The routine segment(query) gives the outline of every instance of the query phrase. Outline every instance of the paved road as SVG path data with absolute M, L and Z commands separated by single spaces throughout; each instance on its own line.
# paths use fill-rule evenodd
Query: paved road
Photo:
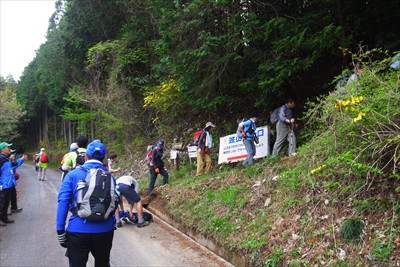
M 68 261 L 64 255 L 65 249 L 59 246 L 55 229 L 55 215 L 57 203 L 57 195 L 60 184 L 60 171 L 48 169 L 46 180 L 42 182 L 37 180 L 36 173 L 32 165 L 26 163 L 18 169 L 21 177 L 17 185 L 18 197 L 18 206 L 24 208 L 22 212 L 9 216 L 16 222 L 0 228 L 0 266 L 68 266 Z M 141 229 L 129 224 L 125 224 L 115 232 L 113 246 L 111 253 L 111 266 L 233 266 L 223 260 L 156 218 L 155 222 Z M 93 258 L 90 256 L 88 266 L 93 266 Z

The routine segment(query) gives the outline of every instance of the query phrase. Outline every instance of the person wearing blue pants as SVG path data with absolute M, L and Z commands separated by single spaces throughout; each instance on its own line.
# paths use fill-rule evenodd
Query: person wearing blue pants
M 256 115 L 252 115 L 250 119 L 245 121 L 242 121 L 239 125 L 239 130 L 241 131 L 242 137 L 243 142 L 246 149 L 247 154 L 247 158 L 243 161 L 242 165 L 246 167 L 252 165 L 253 163 L 253 158 L 256 153 L 255 141 L 256 135 L 256 128 L 257 128 L 256 124 L 257 118 L 260 116 Z

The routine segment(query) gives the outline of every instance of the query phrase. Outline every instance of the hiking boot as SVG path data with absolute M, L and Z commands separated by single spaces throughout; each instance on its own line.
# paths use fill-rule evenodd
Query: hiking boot
M 122 222 L 120 221 L 118 222 L 116 223 L 118 224 L 116 224 L 118 228 L 122 227 Z
M 132 224 L 136 224 L 137 223 L 135 219 L 130 217 L 129 215 L 126 221 L 128 223 Z
M 0 227 L 3 227 L 7 225 L 6 223 L 0 220 Z
M 17 213 L 22 211 L 22 208 L 18 208 L 16 209 L 12 209 L 11 212 L 13 213 Z
M 148 221 L 144 221 L 140 223 L 137 223 L 137 227 L 140 228 L 144 227 L 149 225 L 149 222 Z

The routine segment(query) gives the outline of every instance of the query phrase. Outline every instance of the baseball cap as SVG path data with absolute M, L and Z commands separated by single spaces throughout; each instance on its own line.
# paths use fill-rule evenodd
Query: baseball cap
M 45 148 L 41 148 L 40 151 L 45 151 Z
M 163 147 L 165 142 L 163 141 L 165 140 L 159 140 L 157 143 L 157 147 Z
M 106 153 L 106 149 L 104 145 L 100 142 L 96 141 L 97 142 L 92 142 L 87 146 L 86 153 L 88 157 L 99 159 L 103 159 L 105 157 Z
M 0 143 L 0 150 L 6 147 L 11 147 L 12 145 L 12 143 L 9 143 L 4 142 Z
M 70 150 L 71 152 L 78 149 L 79 148 L 77 144 L 78 143 L 72 143 L 70 146 Z
M 210 126 L 214 128 L 217 127 L 211 122 L 207 122 L 205 126 L 205 128 L 210 127 Z

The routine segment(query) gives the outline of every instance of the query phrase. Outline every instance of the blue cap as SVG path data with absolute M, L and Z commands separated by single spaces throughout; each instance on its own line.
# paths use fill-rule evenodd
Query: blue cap
M 164 140 L 159 140 L 157 143 L 157 147 L 161 147 L 160 148 L 164 146 Z
M 103 159 L 105 157 L 106 153 L 106 149 L 104 145 L 100 142 L 96 141 L 97 142 L 92 142 L 87 146 L 86 153 L 88 157 L 99 159 Z

